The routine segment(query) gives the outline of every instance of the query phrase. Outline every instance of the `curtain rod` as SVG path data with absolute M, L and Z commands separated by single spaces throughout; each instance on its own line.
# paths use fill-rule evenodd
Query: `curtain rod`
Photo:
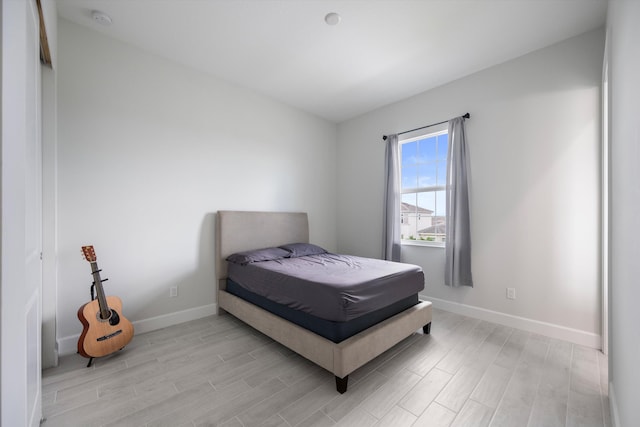
M 446 121 L 439 122 L 409 130 L 401 132 L 400 132 L 396 135 L 400 135 L 412 132 L 418 130 L 446 123 L 450 120 L 444 120 Z M 470 113 L 466 112 L 462 117 L 466 119 L 470 119 Z M 383 140 L 386 141 L 387 137 L 387 135 L 383 135 Z

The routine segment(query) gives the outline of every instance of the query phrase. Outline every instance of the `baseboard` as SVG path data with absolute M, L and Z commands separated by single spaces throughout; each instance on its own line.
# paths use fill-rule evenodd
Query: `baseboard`
M 610 414 L 612 427 L 622 427 L 622 426 L 619 420 L 619 416 L 617 403 L 615 395 L 614 384 L 611 382 L 609 382 L 609 391 L 608 389 L 609 396 Z
M 421 294 L 421 298 L 432 302 L 434 308 L 452 312 L 466 316 L 496 323 L 551 337 L 568 341 L 577 344 L 597 349 L 601 349 L 601 336 L 597 334 L 540 321 L 507 314 L 472 306 L 431 297 Z M 208 316 L 217 314 L 217 303 L 132 322 L 137 334 L 144 333 Z M 57 340 L 58 348 L 58 355 L 61 356 L 76 353 L 79 334 L 71 336 L 64 337 Z
M 217 303 L 180 311 L 137 321 L 132 321 L 136 334 L 140 334 L 160 329 L 182 323 L 217 314 Z M 72 354 L 77 352 L 77 344 L 80 334 L 64 337 L 57 340 L 58 348 L 58 354 L 61 356 Z
M 503 313 L 468 305 L 430 297 L 426 295 L 421 295 L 421 298 L 432 302 L 434 308 L 504 325 L 550 337 L 567 341 L 580 345 L 596 349 L 601 349 L 602 344 L 600 335 L 580 330 L 549 323 Z

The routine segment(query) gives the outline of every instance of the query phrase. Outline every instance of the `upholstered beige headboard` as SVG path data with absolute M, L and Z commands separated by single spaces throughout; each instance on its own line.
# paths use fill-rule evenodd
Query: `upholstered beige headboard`
M 216 217 L 216 234 L 215 239 L 216 261 L 216 275 L 222 290 L 224 286 L 223 281 L 227 276 L 227 263 L 226 258 L 233 253 L 254 249 L 278 246 L 289 243 L 301 242 L 309 243 L 309 230 L 307 213 L 295 212 L 266 212 L 244 211 L 218 211 Z

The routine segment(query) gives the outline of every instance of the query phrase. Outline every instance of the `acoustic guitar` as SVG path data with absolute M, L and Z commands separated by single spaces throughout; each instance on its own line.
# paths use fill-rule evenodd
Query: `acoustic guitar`
M 98 297 L 80 307 L 77 313 L 79 319 L 83 325 L 83 330 L 78 341 L 78 353 L 90 359 L 88 366 L 90 366 L 93 358 L 105 356 L 122 349 L 132 340 L 134 329 L 130 321 L 122 315 L 122 301 L 117 296 L 105 296 L 100 275 L 100 271 L 97 265 L 97 258 L 93 246 L 82 246 L 83 257 L 91 264 L 91 272 L 97 296 Z

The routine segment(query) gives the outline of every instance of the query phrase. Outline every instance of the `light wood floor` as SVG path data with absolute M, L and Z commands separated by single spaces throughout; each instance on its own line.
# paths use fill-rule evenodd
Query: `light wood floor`
M 61 358 L 60 366 L 43 371 L 43 396 L 44 426 L 198 426 L 203 425 L 246 426 L 507 426 L 610 426 L 606 357 L 598 351 L 569 343 L 434 309 L 431 336 L 418 332 L 349 376 L 349 390 L 341 396 L 336 392 L 333 376 L 228 315 L 211 317 L 136 336 L 129 346 L 117 354 L 95 361 L 91 368 L 86 368 L 87 359 L 74 355 Z

